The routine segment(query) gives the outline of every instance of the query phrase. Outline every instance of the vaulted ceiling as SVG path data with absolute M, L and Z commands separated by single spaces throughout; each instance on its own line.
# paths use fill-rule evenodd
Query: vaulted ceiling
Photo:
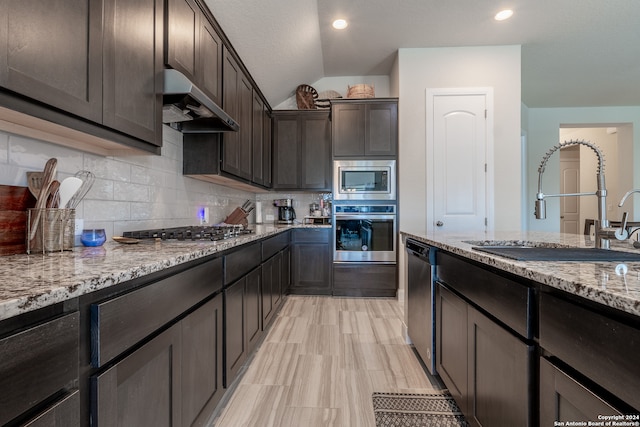
M 271 105 L 275 106 L 290 97 L 299 83 L 312 83 L 324 77 L 388 75 L 399 48 L 420 48 L 517 44 L 522 46 L 522 101 L 530 107 L 640 106 L 640 0 L 315 0 L 205 0 Z M 499 23 L 493 19 L 494 14 L 504 8 L 514 9 L 514 17 Z M 347 19 L 350 23 L 346 30 L 335 31 L 330 22 L 339 17 Z

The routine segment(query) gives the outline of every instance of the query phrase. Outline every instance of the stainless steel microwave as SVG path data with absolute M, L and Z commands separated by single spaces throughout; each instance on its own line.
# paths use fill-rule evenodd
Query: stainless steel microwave
M 333 200 L 396 200 L 396 160 L 335 160 L 333 166 L 333 181 L 334 185 Z

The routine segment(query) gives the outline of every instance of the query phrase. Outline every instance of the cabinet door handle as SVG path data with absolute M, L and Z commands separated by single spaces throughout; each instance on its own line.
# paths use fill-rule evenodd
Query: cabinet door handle
M 441 221 L 437 221 L 436 224 L 437 227 L 441 227 L 445 224 Z

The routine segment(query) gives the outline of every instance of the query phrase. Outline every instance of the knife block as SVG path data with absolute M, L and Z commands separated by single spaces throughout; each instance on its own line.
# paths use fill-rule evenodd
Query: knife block
M 247 228 L 248 225 L 248 219 L 247 221 L 248 212 L 245 212 L 242 208 L 238 207 L 224 220 L 224 223 L 229 224 L 240 224 Z

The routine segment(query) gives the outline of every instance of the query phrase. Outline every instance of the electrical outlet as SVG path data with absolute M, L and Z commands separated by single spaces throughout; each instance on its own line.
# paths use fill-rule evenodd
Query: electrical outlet
M 81 239 L 82 231 L 84 227 L 84 223 L 83 219 L 75 219 L 74 228 L 74 246 L 81 246 L 82 244 Z
M 266 217 L 266 221 L 273 221 L 274 219 L 274 215 L 270 214 L 267 214 Z
M 77 236 L 82 234 L 82 231 L 84 227 L 84 223 L 83 219 L 75 219 L 74 230 L 74 235 Z
M 199 209 L 198 214 L 199 223 L 202 225 L 203 224 L 208 224 L 209 222 L 209 208 L 207 207 L 203 207 Z

